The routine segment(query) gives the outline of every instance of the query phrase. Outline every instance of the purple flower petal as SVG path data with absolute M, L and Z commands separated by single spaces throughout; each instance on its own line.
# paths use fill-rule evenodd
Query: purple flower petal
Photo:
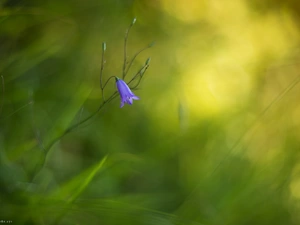
M 140 98 L 136 96 L 132 96 L 132 99 L 137 100 L 141 99 Z
M 120 95 L 121 101 L 120 107 L 122 108 L 123 107 L 125 103 L 130 105 L 133 104 L 133 100 L 139 100 L 139 97 L 134 94 L 130 89 L 126 83 L 121 79 L 116 77 L 116 84 L 118 91 Z

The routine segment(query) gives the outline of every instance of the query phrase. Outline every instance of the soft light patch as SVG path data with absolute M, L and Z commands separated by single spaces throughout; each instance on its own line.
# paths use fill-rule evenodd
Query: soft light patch
M 192 114 L 198 115 L 202 117 L 202 116 L 211 115 L 218 113 L 220 109 L 220 105 L 210 89 L 207 80 L 203 74 L 210 75 L 208 71 L 203 71 L 201 67 L 190 71 L 181 76 L 185 78 L 182 81 L 182 88 L 186 97 L 186 101 Z
M 207 7 L 207 1 L 183 0 L 163 0 L 162 3 L 162 7 L 166 12 L 180 20 L 184 22 L 194 22 L 202 18 L 205 14 L 204 12 L 206 11 Z

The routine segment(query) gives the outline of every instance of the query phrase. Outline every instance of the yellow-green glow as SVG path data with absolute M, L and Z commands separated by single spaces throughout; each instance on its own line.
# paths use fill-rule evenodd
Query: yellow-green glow
M 180 82 L 174 82 L 174 90 L 181 92 L 185 96 L 189 110 L 192 115 L 196 115 L 200 118 L 232 110 L 241 105 L 245 102 L 253 90 L 254 83 L 257 78 L 253 73 L 257 62 L 264 58 L 268 60 L 283 60 L 285 55 L 296 45 L 299 40 L 299 34 L 295 24 L 288 14 L 283 12 L 283 18 L 275 11 L 259 17 L 249 10 L 245 1 L 190 1 L 178 0 L 174 1 L 162 0 L 160 5 L 155 5 L 155 7 L 160 7 L 172 16 L 184 22 L 193 23 L 206 23 L 215 27 L 215 35 L 220 36 L 222 40 L 220 44 L 215 44 L 209 45 L 211 39 L 215 39 L 214 35 L 208 36 L 200 29 L 195 29 L 187 33 L 182 32 L 173 43 L 168 45 L 176 54 L 178 65 L 182 70 Z M 158 114 L 167 116 L 164 107 L 158 107 Z M 264 70 L 259 75 L 264 76 Z M 167 26 L 165 30 L 171 31 Z

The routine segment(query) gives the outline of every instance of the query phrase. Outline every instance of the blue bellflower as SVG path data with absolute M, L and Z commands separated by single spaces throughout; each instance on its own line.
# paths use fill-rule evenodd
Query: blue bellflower
M 138 98 L 130 89 L 126 83 L 126 82 L 121 79 L 117 77 L 116 78 L 116 84 L 118 91 L 120 95 L 121 101 L 120 107 L 122 108 L 123 107 L 125 103 L 132 105 L 133 104 L 133 100 L 139 100 L 139 96 Z

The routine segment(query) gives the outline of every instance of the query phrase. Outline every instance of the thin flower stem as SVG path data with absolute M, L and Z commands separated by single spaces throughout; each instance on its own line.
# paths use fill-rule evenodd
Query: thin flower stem
M 135 76 L 138 76 L 136 75 L 140 74 L 139 79 L 136 85 L 130 88 L 132 89 L 136 89 L 139 85 L 142 79 L 144 74 L 149 66 L 150 65 L 146 65 L 140 70 L 139 71 Z
M 101 62 L 100 77 L 100 85 L 102 96 L 103 101 L 105 101 L 104 96 L 104 92 L 103 81 L 103 77 L 104 61 L 104 54 L 105 50 L 106 46 L 105 48 L 105 43 L 102 43 L 102 57 Z
M 64 137 L 66 135 L 83 124 L 97 115 L 104 106 L 118 96 L 118 92 L 116 91 L 106 100 L 104 96 L 104 90 L 108 83 L 112 78 L 116 78 L 116 76 L 112 76 L 107 79 L 105 83 L 103 83 L 103 73 L 105 60 L 104 59 L 104 55 L 106 48 L 106 44 L 104 41 L 102 44 L 102 54 L 100 74 L 100 85 L 102 96 L 103 101 L 99 106 L 97 110 L 85 118 L 68 127 L 66 130 L 51 141 L 49 143 L 44 149 L 45 153 L 45 155 L 42 160 L 43 162 L 39 165 L 42 165 L 42 167 L 38 169 L 36 174 L 44 167 L 46 158 L 47 156 L 54 144 Z M 126 31 L 124 41 L 124 56 L 123 73 L 122 75 L 123 79 L 124 79 L 129 70 L 137 56 L 142 52 L 147 49 L 151 47 L 153 45 L 149 45 L 141 50 L 135 54 L 129 63 L 128 67 L 126 69 L 127 61 L 127 41 L 130 30 L 134 23 L 135 23 L 136 19 L 134 17 L 134 19 Z M 137 72 L 127 84 L 129 84 L 133 82 L 139 75 L 139 79 L 138 82 L 135 86 L 134 88 L 138 86 L 144 74 L 149 66 L 149 60 L 147 60 L 145 65 Z M 4 85 L 4 81 L 2 76 L 1 76 L 3 81 L 3 85 Z
M 104 97 L 104 89 L 108 83 L 112 78 L 116 78 L 116 76 L 113 76 L 109 77 L 101 89 L 102 93 L 102 96 L 103 102 L 107 102 L 106 101 Z
M 109 78 L 108 79 L 104 85 L 103 88 L 103 90 L 111 78 L 116 78 L 116 76 L 112 76 Z
M 84 119 L 72 125 L 68 128 L 61 134 L 55 138 L 43 149 L 45 152 L 45 154 L 41 161 L 42 161 L 40 165 L 42 166 L 36 170 L 35 175 L 32 179 L 33 181 L 34 179 L 34 177 L 39 174 L 39 173 L 43 168 L 45 165 L 45 163 L 47 156 L 54 144 L 66 135 L 86 122 L 91 119 L 99 113 L 99 112 L 106 104 L 107 103 L 111 102 L 116 96 L 117 98 L 117 91 L 115 91 L 109 98 L 100 105 L 96 111 Z
M 124 56 L 123 69 L 123 73 L 122 78 L 124 79 L 126 75 L 126 71 L 127 57 L 127 42 L 130 30 L 134 23 L 131 23 L 127 30 L 126 31 L 124 41 Z
M 67 129 L 60 135 L 52 141 L 50 143 L 46 148 L 46 152 L 47 151 L 59 140 L 67 134 L 69 133 L 80 126 L 81 125 L 95 116 L 105 105 L 107 103 L 111 101 L 117 96 L 117 92 L 115 91 L 109 98 L 100 105 L 96 111 L 84 119 L 71 126 Z
M 125 72 L 125 76 L 124 74 L 123 78 L 124 79 L 132 65 L 137 56 L 144 51 L 151 47 L 149 44 L 148 46 L 142 49 L 136 53 L 130 61 L 130 62 Z
M 104 63 L 104 58 L 105 46 L 104 48 L 105 43 L 102 43 L 103 47 L 102 48 L 102 55 L 101 62 L 100 77 L 100 86 L 102 90 L 103 88 L 103 84 L 102 79 L 103 75 Z
M 67 134 L 69 133 L 80 126 L 81 125 L 92 118 L 104 107 L 106 103 L 108 103 L 114 99 L 117 95 L 118 92 L 116 90 L 108 99 L 103 101 L 103 102 L 94 113 L 93 113 L 84 119 L 71 126 L 67 129 L 60 135 L 51 141 L 49 145 L 45 148 L 46 152 L 48 152 L 55 143 Z M 128 83 L 129 84 L 134 80 L 135 80 L 138 75 L 144 70 L 143 75 L 149 66 L 150 65 L 144 65 L 133 77 Z M 106 82 L 103 87 L 103 88 L 107 85 L 108 81 L 112 78 L 115 78 L 115 76 L 111 76 Z
M 144 65 L 133 77 L 127 84 L 129 85 L 131 82 L 135 80 L 138 75 L 143 75 L 149 66 L 150 65 Z
M 29 105 L 33 104 L 33 102 L 29 102 L 19 108 L 17 109 L 13 112 L 4 118 L 3 117 L 3 121 L 7 119 L 18 112 L 23 109 Z
M 4 100 L 5 86 L 4 79 L 3 75 L 1 75 L 2 85 L 2 99 L 0 107 L 0 114 L 1 116 L 3 106 L 4 104 Z
M 142 79 L 142 76 L 139 76 L 139 79 L 135 86 L 130 87 L 130 89 L 136 90 L 136 89 L 139 85 Z

